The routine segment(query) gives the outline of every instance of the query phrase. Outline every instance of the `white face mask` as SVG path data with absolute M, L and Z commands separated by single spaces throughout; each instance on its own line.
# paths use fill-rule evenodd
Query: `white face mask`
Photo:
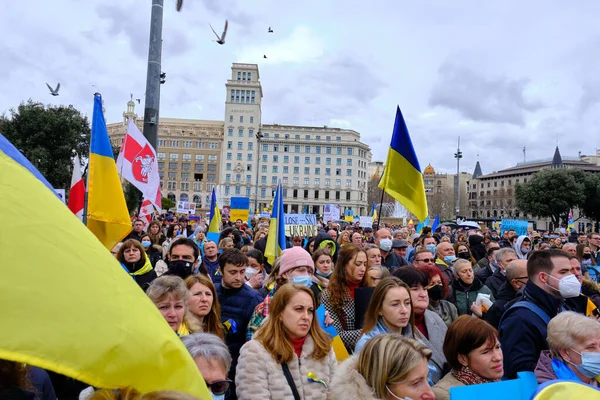
M 379 246 L 381 250 L 386 251 L 386 252 L 391 250 L 392 246 L 393 243 L 391 239 L 387 238 L 382 238 L 384 239 L 380 239 L 380 244 Z
M 561 279 L 556 278 L 549 274 L 546 274 L 550 277 L 559 281 L 558 290 L 562 298 L 566 299 L 576 297 L 580 295 L 581 289 L 581 284 L 575 275 L 571 274 L 566 276 Z M 556 291 L 556 289 L 546 283 L 547 286 Z
M 401 400 L 412 400 L 412 399 L 407 397 L 403 398 L 397 396 L 391 391 L 387 385 L 386 384 L 386 388 L 389 393 L 396 399 Z

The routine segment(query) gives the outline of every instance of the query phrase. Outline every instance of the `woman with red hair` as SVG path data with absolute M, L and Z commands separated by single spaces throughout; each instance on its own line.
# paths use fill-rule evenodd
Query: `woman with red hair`
M 458 318 L 458 312 L 456 306 L 450 302 L 444 299 L 450 295 L 450 289 L 448 281 L 444 274 L 436 267 L 428 266 L 424 266 L 415 268 L 427 274 L 429 278 L 429 285 L 424 289 L 427 289 L 429 298 L 429 304 L 428 309 L 439 315 L 443 320 L 448 327 L 454 320 Z

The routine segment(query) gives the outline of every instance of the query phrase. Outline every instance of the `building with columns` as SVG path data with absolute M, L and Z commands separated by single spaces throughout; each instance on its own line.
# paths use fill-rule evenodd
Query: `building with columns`
M 157 150 L 163 195 L 175 200 L 196 201 L 198 210 L 207 210 L 210 205 L 210 192 L 217 186 L 220 206 L 229 205 L 231 197 L 250 197 L 251 208 L 265 209 L 270 206 L 277 183 L 281 181 L 283 187 L 285 213 L 304 212 L 322 214 L 324 204 L 332 203 L 340 206 L 341 211 L 353 210 L 356 216 L 368 213 L 367 195 L 368 165 L 371 160 L 370 147 L 360 141 L 360 133 L 350 130 L 325 127 L 309 127 L 273 124 L 263 126 L 261 106 L 263 95 L 258 66 L 254 64 L 233 63 L 230 78 L 226 81 L 225 112 L 223 121 L 159 118 L 159 141 Z M 122 123 L 107 125 L 113 145 L 120 146 L 124 136 L 128 118 L 134 118 L 138 127 L 142 128 L 143 118 L 135 115 L 135 102 L 129 101 Z

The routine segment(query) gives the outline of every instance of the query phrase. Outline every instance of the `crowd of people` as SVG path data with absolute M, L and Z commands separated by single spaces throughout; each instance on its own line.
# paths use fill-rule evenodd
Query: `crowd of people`
M 217 241 L 208 240 L 205 220 L 194 222 L 168 214 L 151 222 L 145 231 L 143 220 L 134 220 L 132 233 L 111 251 L 124 270 L 155 305 L 175 334 L 180 337 L 201 373 L 214 399 L 438 399 L 450 399 L 450 388 L 516 379 L 518 372 L 532 371 L 540 384 L 556 379 L 571 380 L 597 388 L 600 374 L 600 291 L 599 282 L 600 234 L 532 232 L 519 236 L 512 230 L 465 229 L 443 226 L 436 233 L 426 226 L 420 234 L 411 227 L 396 228 L 386 223 L 377 228 L 321 223 L 314 237 L 288 237 L 285 248 L 271 266 L 266 257 L 269 221 L 225 221 Z M 38 368 L 0 361 L 0 394 L 30 392 L 41 400 L 81 398 L 94 399 L 190 398 L 185 396 L 145 397 L 131 389 L 108 392 Z M 343 360 L 334 350 L 324 328 L 334 326 L 349 356 Z M 324 316 L 316 311 L 324 307 Z

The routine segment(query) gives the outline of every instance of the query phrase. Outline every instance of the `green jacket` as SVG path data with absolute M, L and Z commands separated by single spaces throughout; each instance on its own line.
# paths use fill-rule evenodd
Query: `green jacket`
M 459 315 L 472 315 L 470 308 L 472 304 L 476 300 L 478 293 L 488 294 L 490 295 L 490 299 L 493 303 L 494 299 L 491 290 L 481 282 L 478 278 L 474 278 L 473 283 L 468 287 L 459 279 L 455 279 L 452 286 L 452 302 L 456 307 Z

